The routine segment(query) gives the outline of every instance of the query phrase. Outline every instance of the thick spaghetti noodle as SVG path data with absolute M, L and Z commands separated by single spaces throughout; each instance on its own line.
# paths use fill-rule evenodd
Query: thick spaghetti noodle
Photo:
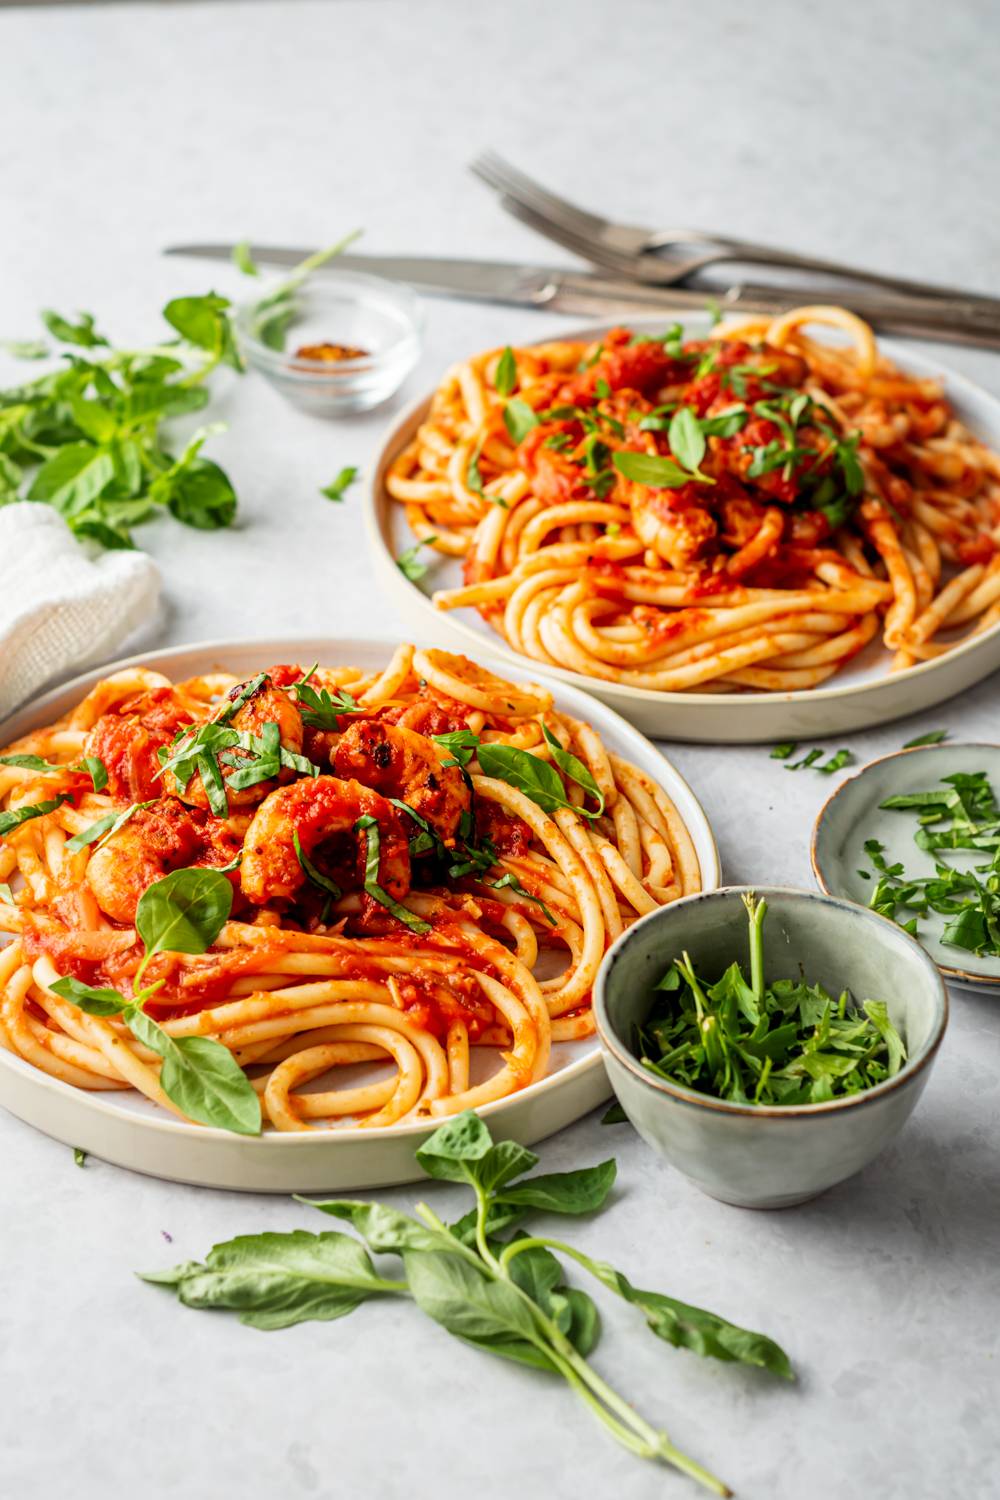
M 904 375 L 880 354 L 869 326 L 841 308 L 806 307 L 776 319 L 718 328 L 708 340 L 685 341 L 677 325 L 655 340 L 617 328 L 597 344 L 566 341 L 482 354 L 451 369 L 416 436 L 389 467 L 386 484 L 419 541 L 464 561 L 465 585 L 433 596 L 442 610 L 473 606 L 514 649 L 540 662 L 640 688 L 674 691 L 793 690 L 821 684 L 880 634 L 896 671 L 940 654 L 1000 621 L 1000 460 L 957 421 L 938 382 Z M 811 324 L 832 325 L 848 335 L 848 345 L 817 342 L 803 331 Z
M 58 1079 L 88 1090 L 136 1089 L 178 1113 L 160 1085 L 160 1059 L 115 1016 L 88 1013 L 52 990 L 60 975 L 132 995 L 142 954 L 135 927 L 139 897 L 172 870 L 202 867 L 224 872 L 235 892 L 232 915 L 206 953 L 158 952 L 144 964 L 145 981 L 160 985 L 145 1009 L 172 1038 L 207 1037 L 223 1043 L 248 1073 L 271 1125 L 293 1131 L 350 1114 L 369 1127 L 442 1116 L 496 1100 L 546 1075 L 552 1043 L 591 1034 L 591 988 L 606 947 L 636 916 L 700 887 L 700 869 L 689 835 L 669 798 L 647 775 L 608 751 L 592 728 L 557 711 L 544 688 L 504 681 L 460 656 L 403 645 L 380 675 L 338 668 L 275 667 L 243 683 L 219 673 L 174 685 L 156 672 L 131 668 L 101 681 L 67 717 L 9 747 L 0 762 L 0 930 L 12 936 L 0 953 L 0 1043 Z M 304 1086 L 346 1064 L 387 1063 L 373 1080 L 311 1091 Z M 469 1063 L 490 1056 L 501 1051 L 492 1071 Z

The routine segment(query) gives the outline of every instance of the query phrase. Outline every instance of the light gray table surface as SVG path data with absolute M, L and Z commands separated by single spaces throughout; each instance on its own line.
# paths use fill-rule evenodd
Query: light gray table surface
M 559 258 L 503 214 L 462 169 L 472 150 L 491 143 L 578 198 L 640 221 L 685 220 L 997 293 L 998 12 L 985 0 L 952 4 L 644 3 L 310 3 L 3 9 L 0 18 L 0 334 L 27 338 L 38 306 L 93 309 L 118 339 L 149 339 L 167 296 L 210 287 L 242 295 L 236 271 L 159 258 L 170 239 L 244 236 L 314 245 L 364 224 L 368 249 Z M 191 1189 L 138 1177 L 93 1160 L 78 1171 L 68 1150 L 0 1113 L 0 1492 L 9 1496 L 163 1500 L 524 1496 L 528 1500 L 694 1494 L 686 1482 L 620 1452 L 559 1385 L 461 1346 L 405 1306 L 369 1306 L 345 1321 L 265 1335 L 180 1307 L 130 1273 L 190 1257 L 237 1232 L 325 1226 L 292 1202 Z M 622 1128 L 585 1119 L 542 1147 L 551 1170 L 616 1155 L 620 1180 L 611 1209 L 574 1233 L 634 1278 L 771 1332 L 788 1348 L 801 1376 L 794 1388 L 666 1348 L 611 1308 L 599 1367 L 676 1437 L 753 1499 L 986 1500 L 1000 1493 L 997 1393 L 1000 1012 L 995 1001 L 958 994 L 939 1063 L 919 1109 L 895 1146 L 863 1174 L 807 1206 L 770 1215 L 740 1212 L 703 1197 Z M 522 311 L 433 302 L 422 366 L 392 408 L 334 426 L 294 413 L 256 380 L 222 377 L 213 409 L 230 427 L 212 446 L 240 490 L 240 521 L 233 533 L 194 534 L 164 519 L 139 538 L 162 565 L 166 608 L 143 638 L 150 647 L 225 635 L 394 633 L 393 607 L 377 599 L 355 496 L 334 507 L 317 493 L 343 464 L 370 465 L 390 413 L 468 349 L 555 332 L 560 320 Z M 667 747 L 706 805 L 730 880 L 811 885 L 806 836 L 829 783 L 810 773 L 786 774 L 765 749 Z M 956 738 L 997 738 L 996 679 L 924 718 L 846 740 L 860 761 L 940 724 Z M 938 348 L 931 353 L 1000 393 L 1000 357 Z M 456 1194 L 433 1187 L 434 1206 L 447 1215 Z M 412 1190 L 383 1194 L 406 1206 Z

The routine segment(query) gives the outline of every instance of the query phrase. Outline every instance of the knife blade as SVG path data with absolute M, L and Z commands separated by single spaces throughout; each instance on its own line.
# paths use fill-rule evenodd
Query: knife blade
M 319 272 L 341 270 L 363 272 L 402 281 L 428 294 L 524 306 L 577 315 L 702 312 L 715 300 L 722 310 L 776 315 L 793 307 L 834 300 L 871 321 L 876 329 L 994 349 L 1000 348 L 1000 324 L 973 304 L 943 299 L 906 298 L 864 290 L 852 291 L 800 286 L 790 289 L 736 282 L 718 293 L 683 287 L 655 287 L 596 272 L 557 267 L 442 257 L 343 254 Z M 313 252 L 305 248 L 250 245 L 250 256 L 260 264 L 293 267 Z M 230 262 L 234 246 L 226 243 L 194 243 L 167 247 L 164 254 Z

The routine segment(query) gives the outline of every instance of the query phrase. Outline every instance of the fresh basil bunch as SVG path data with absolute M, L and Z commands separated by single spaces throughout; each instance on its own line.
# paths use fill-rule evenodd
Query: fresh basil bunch
M 718 1495 L 732 1493 L 720 1480 L 676 1447 L 665 1432 L 648 1423 L 588 1362 L 602 1331 L 597 1305 L 584 1289 L 569 1285 L 560 1256 L 567 1257 L 606 1289 L 641 1312 L 650 1331 L 664 1342 L 719 1360 L 759 1367 L 787 1380 L 794 1378 L 787 1356 L 772 1339 L 733 1324 L 715 1314 L 657 1292 L 636 1288 L 622 1272 L 558 1239 L 524 1232 L 519 1227 L 532 1212 L 576 1217 L 602 1209 L 616 1177 L 614 1160 L 571 1172 L 531 1176 L 539 1157 L 512 1141 L 493 1142 L 487 1125 L 470 1111 L 444 1124 L 416 1151 L 417 1162 L 430 1177 L 468 1186 L 476 1197 L 474 1207 L 456 1222 L 447 1225 L 423 1202 L 412 1217 L 378 1202 L 338 1199 L 304 1203 L 351 1224 L 363 1241 L 337 1231 L 315 1234 L 302 1230 L 241 1236 L 212 1247 L 204 1263 L 186 1262 L 169 1270 L 144 1274 L 142 1279 L 172 1288 L 186 1307 L 237 1310 L 242 1322 L 265 1331 L 342 1317 L 379 1295 L 408 1297 L 432 1320 L 474 1348 L 562 1377 L 617 1440 L 638 1457 L 671 1464 Z M 389 1273 L 377 1267 L 371 1256 L 399 1256 L 402 1268 Z
M 161 987 L 163 980 L 141 988 L 141 978 L 154 954 L 165 952 L 203 954 L 217 938 L 231 911 L 232 888 L 226 876 L 218 870 L 196 867 L 177 870 L 149 886 L 138 903 L 135 927 L 146 949 L 135 976 L 131 1002 L 114 989 L 92 987 L 73 977 L 63 977 L 52 985 L 53 992 L 91 1015 L 106 1017 L 120 1014 L 137 1039 L 163 1059 L 159 1082 L 164 1092 L 189 1119 L 242 1134 L 257 1135 L 261 1128 L 260 1102 L 244 1072 L 224 1045 L 207 1037 L 172 1038 L 144 1009 L 145 1002 Z

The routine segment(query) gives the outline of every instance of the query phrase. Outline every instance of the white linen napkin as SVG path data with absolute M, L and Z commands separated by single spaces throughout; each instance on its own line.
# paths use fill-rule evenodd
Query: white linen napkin
M 68 675 L 109 655 L 156 607 L 161 577 L 155 563 L 143 553 L 119 550 L 105 552 L 75 538 L 60 515 L 44 503 L 20 502 L 0 508 L 0 719 L 55 677 Z

